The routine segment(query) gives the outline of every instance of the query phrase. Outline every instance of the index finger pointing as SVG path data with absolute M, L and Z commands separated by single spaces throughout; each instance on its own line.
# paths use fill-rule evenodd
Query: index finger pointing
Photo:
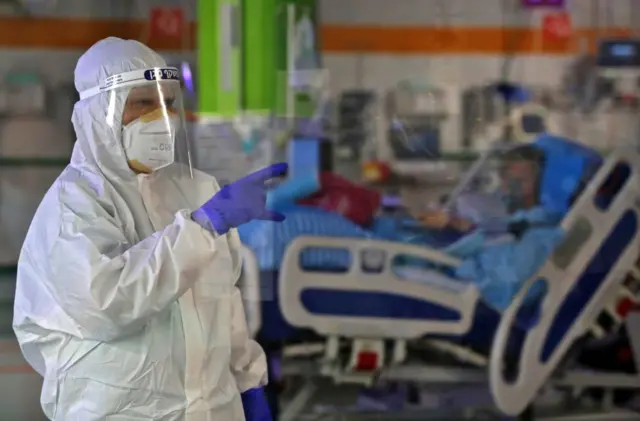
M 250 174 L 245 177 L 245 179 L 254 182 L 263 182 L 268 180 L 272 178 L 279 177 L 286 175 L 288 170 L 288 163 L 277 163 L 270 166 L 257 171 Z

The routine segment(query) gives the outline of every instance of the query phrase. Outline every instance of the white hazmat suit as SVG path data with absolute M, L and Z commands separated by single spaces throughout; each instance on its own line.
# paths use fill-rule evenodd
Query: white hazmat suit
M 219 190 L 214 178 L 194 170 L 193 180 L 176 164 L 148 175 L 136 175 L 127 164 L 121 140 L 123 110 L 129 89 L 101 93 L 76 103 L 72 119 L 77 138 L 70 163 L 44 197 L 31 225 L 19 259 L 14 315 L 14 329 L 27 362 L 44 377 L 41 401 L 46 416 L 55 421 L 128 421 L 145 420 L 168 421 L 245 421 L 240 393 L 266 384 L 266 360 L 260 346 L 249 339 L 240 295 L 235 283 L 241 270 L 240 244 L 235 228 L 222 237 L 213 234 L 191 220 L 189 215 Z M 113 74 L 167 65 L 159 55 L 136 41 L 109 38 L 95 44 L 80 59 L 75 71 L 75 86 L 80 93 L 96 86 Z

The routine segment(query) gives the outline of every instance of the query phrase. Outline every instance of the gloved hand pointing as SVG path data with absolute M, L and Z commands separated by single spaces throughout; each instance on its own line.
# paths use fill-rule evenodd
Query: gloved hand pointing
M 285 175 L 289 166 L 285 163 L 278 163 L 248 175 L 224 187 L 199 209 L 193 212 L 191 216 L 193 220 L 205 227 L 211 227 L 220 235 L 225 234 L 231 228 L 237 227 L 254 219 L 269 220 L 280 222 L 285 219 L 284 215 L 266 209 L 266 187 L 265 182 L 273 178 Z

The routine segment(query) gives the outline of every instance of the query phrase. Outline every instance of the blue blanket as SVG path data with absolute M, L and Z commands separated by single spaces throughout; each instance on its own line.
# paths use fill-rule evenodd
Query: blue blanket
M 438 247 L 450 244 L 461 237 L 458 232 L 434 232 L 423 229 L 418 229 L 413 225 L 405 226 L 405 221 L 396 218 L 382 217 L 376 218 L 373 224 L 365 229 L 344 218 L 339 214 L 308 206 L 292 205 L 278 210 L 286 215 L 286 220 L 280 224 L 269 221 L 255 220 L 238 228 L 241 241 L 256 253 L 261 270 L 279 270 L 287 246 L 296 238 L 302 236 L 320 236 L 338 238 L 367 238 Z M 308 269 L 343 270 L 349 267 L 350 258 L 347 250 L 311 248 L 302 253 L 301 266 Z
M 261 270 L 279 270 L 287 246 L 296 238 L 302 236 L 320 236 L 340 238 L 370 238 L 374 236 L 340 215 L 312 207 L 300 206 L 293 206 L 281 210 L 286 216 L 286 220 L 280 224 L 270 221 L 255 220 L 239 227 L 238 231 L 242 242 L 256 254 Z M 303 252 L 301 258 L 301 266 L 307 268 L 345 268 L 349 266 L 350 256 L 346 250 L 313 248 Z
M 487 245 L 481 252 L 467 256 L 455 272 L 456 277 L 471 281 L 477 285 L 485 301 L 498 310 L 503 310 L 508 306 L 515 295 L 529 278 L 534 275 L 562 240 L 564 236 L 562 231 L 556 228 L 532 228 L 523 234 L 520 239 Z M 535 299 L 544 292 L 544 283 L 538 282 L 528 291 L 527 300 Z
M 563 215 L 553 212 L 549 212 L 542 208 L 535 208 L 529 211 L 515 213 L 506 222 L 528 221 L 532 226 L 517 239 L 506 232 L 502 233 L 502 237 L 496 238 L 500 233 L 494 231 L 490 233 L 482 228 L 459 241 L 447 249 L 449 253 L 463 259 L 463 264 L 456 270 L 455 277 L 475 283 L 478 287 L 485 301 L 498 310 L 504 310 L 525 282 L 538 270 L 564 238 L 564 232 L 557 226 Z M 544 293 L 544 282 L 537 282 L 529 289 L 527 300 L 535 299 Z M 509 224 L 503 224 L 506 230 Z
M 563 232 L 555 227 L 560 217 L 555 214 L 549 214 L 540 209 L 511 215 L 509 221 L 527 220 L 536 226 L 527 230 L 519 239 L 509 238 L 505 241 L 496 241 L 496 237 L 507 233 L 496 231 L 496 226 L 507 226 L 507 224 L 493 223 L 491 229 L 479 229 L 444 250 L 462 259 L 463 263 L 452 275 L 464 282 L 473 282 L 478 286 L 486 302 L 499 310 L 506 308 L 521 287 L 541 266 L 563 238 Z M 287 246 L 298 236 L 322 236 L 340 238 L 368 238 L 425 245 L 436 247 L 439 243 L 436 233 L 420 230 L 402 230 L 402 224 L 392 218 L 380 218 L 366 230 L 337 214 L 311 207 L 293 206 L 283 211 L 288 218 L 281 224 L 267 221 L 253 221 L 240 227 L 239 232 L 242 242 L 255 252 L 261 270 L 279 270 Z M 307 269 L 346 270 L 350 263 L 350 255 L 346 250 L 313 248 L 303 252 L 300 264 Z M 408 257 L 393 264 L 433 268 L 430 263 Z M 538 284 L 528 292 L 531 298 L 539 296 L 542 292 L 542 284 Z

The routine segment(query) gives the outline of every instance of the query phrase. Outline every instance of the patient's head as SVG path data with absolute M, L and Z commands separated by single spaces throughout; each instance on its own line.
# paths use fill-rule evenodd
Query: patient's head
M 501 190 L 505 198 L 507 207 L 509 212 L 530 209 L 538 204 L 540 175 L 544 157 L 543 152 L 532 146 L 522 146 L 505 153 L 503 157 L 503 162 L 500 171 Z

